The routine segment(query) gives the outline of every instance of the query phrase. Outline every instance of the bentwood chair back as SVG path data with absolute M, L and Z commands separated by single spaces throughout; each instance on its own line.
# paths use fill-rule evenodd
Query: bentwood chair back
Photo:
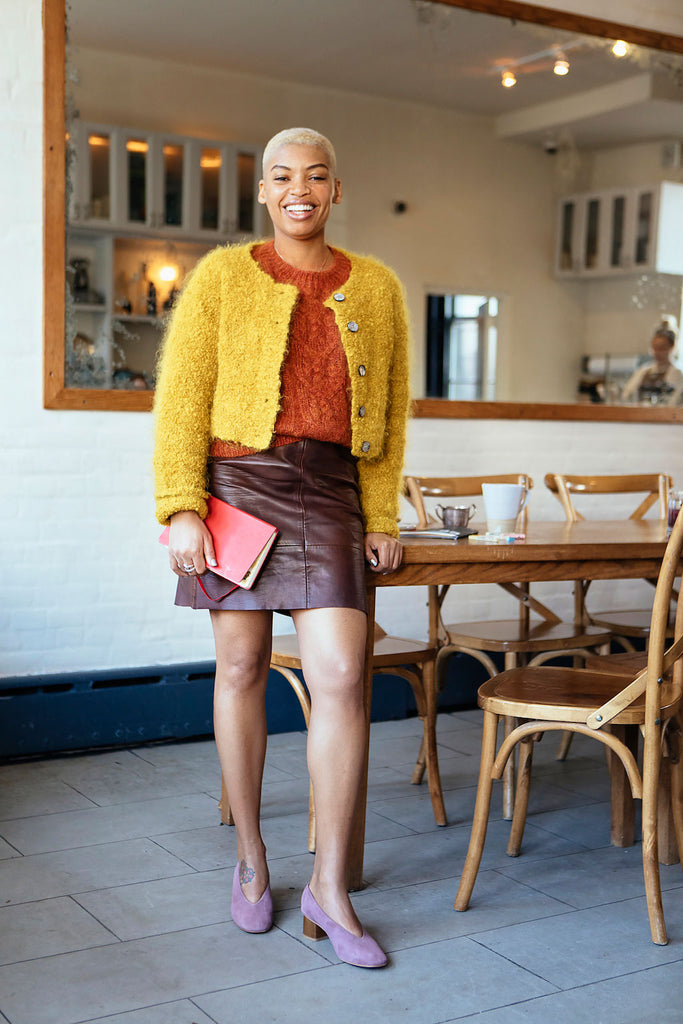
M 420 785 L 426 771 L 435 822 L 444 827 L 447 823 L 439 771 L 436 741 L 437 694 L 434 668 L 437 650 L 436 645 L 389 635 L 375 622 L 373 658 L 373 672 L 400 677 L 409 683 L 414 694 L 418 715 L 423 727 L 421 743 L 411 782 Z M 310 721 L 311 705 L 309 693 L 299 674 L 302 669 L 297 634 L 273 636 L 270 667 L 282 675 L 292 686 L 301 707 L 307 728 Z M 315 812 L 312 785 L 309 790 L 309 851 L 315 851 Z M 226 780 L 222 778 L 220 808 L 222 822 L 232 824 Z
M 494 475 L 461 477 L 428 477 L 404 476 L 404 494 L 417 513 L 418 520 L 417 525 L 418 529 L 425 529 L 429 527 L 442 525 L 435 517 L 428 513 L 424 499 L 433 499 L 456 498 L 461 499 L 482 496 L 482 483 L 520 484 L 528 491 L 533 487 L 533 480 L 526 474 L 511 473 Z M 526 506 L 521 515 L 520 524 L 523 528 L 527 520 Z
M 671 784 L 671 806 L 679 857 L 683 859 L 683 764 L 680 753 L 683 676 L 683 603 L 678 599 L 672 641 L 667 647 L 669 611 L 683 548 L 683 516 L 679 516 L 669 541 L 659 573 L 652 612 L 646 668 L 627 679 L 610 672 L 584 668 L 526 667 L 503 673 L 481 685 L 477 701 L 484 711 L 481 764 L 471 839 L 454 909 L 467 910 L 484 848 L 493 779 L 500 778 L 507 760 L 518 743 L 521 747 L 519 779 L 508 852 L 512 857 L 520 853 L 528 800 L 534 743 L 547 731 L 576 731 L 604 744 L 623 766 L 634 798 L 642 799 L 642 854 L 646 897 L 653 943 L 668 943 L 662 907 L 658 849 L 659 781 L 664 758 Z M 622 734 L 623 727 L 638 727 L 643 735 L 642 770 Z M 519 723 L 496 751 L 499 716 L 514 717 Z
M 586 518 L 577 506 L 577 498 L 592 495 L 610 496 L 623 495 L 633 496 L 637 504 L 627 518 L 639 520 L 643 518 L 651 508 L 657 507 L 660 519 L 665 520 L 667 513 L 667 503 L 668 491 L 673 485 L 672 477 L 662 473 L 652 474 L 596 475 L 589 476 L 560 474 L 546 474 L 545 485 L 555 496 L 562 506 L 568 522 L 578 522 Z M 650 626 L 651 608 L 591 611 L 586 606 L 585 600 L 591 581 L 584 581 L 577 588 L 577 608 L 575 617 L 610 631 L 614 639 L 624 650 L 633 652 L 633 638 L 647 641 Z
M 627 518 L 642 519 L 652 507 L 658 503 L 660 519 L 666 517 L 668 491 L 673 485 L 672 478 L 665 474 L 585 475 L 554 474 L 550 473 L 545 476 L 545 484 L 561 503 L 568 521 L 576 522 L 586 518 L 576 506 L 575 497 L 585 495 L 638 495 L 643 497 Z

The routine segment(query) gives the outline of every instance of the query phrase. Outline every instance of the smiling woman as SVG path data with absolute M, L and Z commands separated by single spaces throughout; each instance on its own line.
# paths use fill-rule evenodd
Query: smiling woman
M 682 420 L 683 409 L 572 404 L 583 355 L 638 354 L 663 313 L 679 315 L 672 293 L 675 275 L 646 272 L 601 280 L 592 267 L 578 276 L 552 273 L 554 208 L 559 194 L 589 185 L 606 193 L 615 183 L 633 188 L 680 176 L 680 170 L 659 168 L 660 141 L 629 147 L 594 151 L 608 124 L 637 126 L 635 80 L 651 82 L 648 124 L 657 124 L 657 140 L 679 137 L 683 133 L 658 117 L 679 109 L 665 64 L 683 50 L 682 39 L 522 4 L 477 0 L 455 4 L 392 5 L 404 48 L 384 48 L 378 82 L 365 83 L 351 70 L 350 57 L 372 41 L 384 4 L 379 0 L 362 16 L 367 40 L 345 25 L 357 6 L 353 0 L 341 11 L 334 53 L 309 69 L 317 77 L 315 90 L 302 81 L 286 86 L 286 103 L 316 110 L 323 81 L 338 89 L 327 95 L 337 138 L 342 140 L 349 202 L 333 209 L 331 238 L 360 250 L 378 251 L 401 269 L 416 335 L 414 391 L 417 415 L 459 416 Z M 133 139 L 144 141 L 140 126 L 166 131 L 179 167 L 177 136 L 204 138 L 203 149 L 213 154 L 213 169 L 204 168 L 202 181 L 213 189 L 215 222 L 221 227 L 216 199 L 220 182 L 229 172 L 254 190 L 254 154 L 237 147 L 253 163 L 216 164 L 220 151 L 215 139 L 250 138 L 262 142 L 271 127 L 264 111 L 285 100 L 269 93 L 267 81 L 254 78 L 247 100 L 234 112 L 224 96 L 245 95 L 238 69 L 283 75 L 276 46 L 256 62 L 262 31 L 252 31 L 251 14 L 230 38 L 230 70 L 182 68 L 195 90 L 172 91 L 180 67 L 153 56 L 145 73 L 144 40 L 167 46 L 170 32 L 146 33 L 142 24 L 128 25 L 131 54 L 105 52 L 92 28 L 84 33 L 82 11 L 75 0 L 70 15 L 75 45 L 70 76 L 78 108 L 92 121 L 139 127 Z M 57 185 L 64 180 L 64 44 L 61 0 L 46 0 L 46 159 L 51 187 L 46 190 L 46 348 L 45 403 L 48 407 L 143 409 L 151 407 L 152 392 L 71 387 L 65 374 L 64 303 L 64 202 Z M 495 295 L 501 299 L 495 397 L 504 402 L 449 403 L 423 399 L 427 348 L 424 333 L 426 294 Z M 540 24 L 553 25 L 550 42 L 575 38 L 578 32 L 594 33 L 566 53 L 571 72 L 556 83 L 575 90 L 584 72 L 607 103 L 607 88 L 634 101 L 622 116 L 613 104 L 595 123 L 589 150 L 580 132 L 553 131 L 539 122 L 539 98 L 556 87 L 527 56 L 549 49 Z M 501 14 L 484 33 L 493 52 L 467 47 L 471 24 L 484 17 L 472 10 Z M 608 53 L 608 35 L 632 46 L 630 72 Z M 212 108 L 206 85 L 214 74 L 221 76 L 223 128 Z M 381 185 L 372 189 L 360 175 L 359 146 L 370 155 Z M 517 62 L 514 89 L 500 87 L 502 56 Z M 656 73 L 645 67 L 644 46 L 661 47 Z M 440 199 L 423 168 L 439 169 L 438 180 L 447 184 Z M 173 116 L 164 111 L 158 82 L 168 87 Z M 188 61 L 199 25 L 192 25 L 185 41 Z M 460 114 L 462 88 L 469 97 L 472 114 Z M 177 189 L 177 216 L 185 216 L 188 206 Z M 400 158 L 388 136 L 405 138 Z M 416 121 L 413 101 L 430 104 Z M 115 46 L 125 17 L 112 29 L 111 46 Z M 90 267 L 91 288 L 98 290 L 94 260 Z M 353 78 L 355 94 L 338 92 Z M 390 100 L 377 98 L 389 87 L 396 91 Z M 128 91 L 112 87 L 124 79 L 132 84 Z M 335 63 L 338 49 L 342 54 L 342 78 Z M 401 218 L 394 214 L 398 200 L 405 204 Z M 415 75 L 404 75 L 412 58 Z M 597 74 L 598 55 L 607 69 Z M 493 171 L 506 171 L 498 185 Z M 389 65 L 395 57 L 404 73 Z M 513 29 L 504 19 L 516 17 Z M 253 234 L 262 234 L 254 219 Z

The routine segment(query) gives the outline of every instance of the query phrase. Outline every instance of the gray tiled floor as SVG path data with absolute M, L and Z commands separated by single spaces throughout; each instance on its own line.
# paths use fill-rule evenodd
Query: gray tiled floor
M 496 794 L 482 867 L 469 912 L 460 915 L 451 908 L 468 841 L 477 775 L 480 719 L 478 711 L 439 716 L 439 749 L 449 827 L 435 827 L 426 786 L 411 786 L 410 777 L 420 738 L 416 720 L 373 725 L 364 890 L 353 897 L 360 915 L 391 955 L 386 971 L 363 971 L 339 963 L 328 942 L 303 939 L 298 902 L 313 861 L 306 848 L 308 784 L 303 733 L 270 737 L 262 813 L 277 912 L 275 928 L 265 936 L 246 936 L 230 922 L 229 892 L 235 853 L 234 831 L 218 824 L 219 769 L 213 743 L 201 741 L 55 759 L 0 767 L 0 1022 L 12 1024 L 205 1024 L 394 1022 L 425 1024 L 474 1019 L 480 1024 L 544 1024 L 551 1020 L 581 1024 L 680 1024 L 683 978 L 683 873 L 678 865 L 661 869 L 670 945 L 659 948 L 649 939 L 639 846 L 620 851 L 609 846 L 609 795 L 604 756 L 579 736 L 566 763 L 555 762 L 552 738 L 538 747 L 528 826 L 520 859 L 505 857 L 507 831 Z

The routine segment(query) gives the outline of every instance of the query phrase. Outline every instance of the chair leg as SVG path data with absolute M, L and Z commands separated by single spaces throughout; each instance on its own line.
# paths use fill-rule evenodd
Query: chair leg
M 669 865 L 676 864 L 679 858 L 676 832 L 672 813 L 673 807 L 672 796 L 673 768 L 669 756 L 663 756 L 660 768 L 660 777 L 658 789 L 657 833 L 658 837 L 658 858 L 660 864 Z
M 613 752 L 609 751 L 608 762 L 611 779 L 611 844 L 618 847 L 632 846 L 634 842 L 635 828 L 635 804 L 622 762 Z M 640 731 L 636 725 L 611 725 L 611 732 L 620 739 L 637 758 Z
M 226 784 L 223 774 L 221 774 L 221 797 L 218 806 L 220 812 L 221 824 L 230 825 L 234 825 L 234 820 L 231 812 Z
M 519 742 L 519 759 L 517 769 L 518 774 L 512 823 L 508 846 L 506 852 L 508 856 L 515 857 L 519 856 L 526 822 L 533 756 L 534 738 L 530 737 Z
M 655 944 L 666 945 L 668 941 L 663 912 L 658 858 L 657 825 L 658 791 L 661 759 L 660 736 L 659 730 L 653 730 L 651 735 L 647 737 L 643 757 L 642 855 L 646 897 L 652 940 Z
M 516 755 L 514 749 L 505 767 L 503 778 L 503 818 L 510 821 L 513 817 L 515 780 L 515 769 Z M 505 652 L 504 666 L 506 671 L 518 668 L 519 662 L 516 652 Z M 514 719 L 509 717 L 503 717 L 504 737 L 509 736 L 514 729 L 516 724 Z
M 392 668 L 391 672 L 406 679 L 411 686 L 415 697 L 419 717 L 423 725 L 423 733 L 420 750 L 411 781 L 419 785 L 426 770 L 435 821 L 437 825 L 443 826 L 447 824 L 439 770 L 436 737 L 436 727 L 438 704 L 438 695 L 435 679 L 435 660 L 428 660 L 416 671 L 405 668 Z
M 424 723 L 423 743 L 425 747 L 428 782 L 435 821 L 439 826 L 445 826 L 447 823 L 440 777 L 436 739 L 437 704 L 438 700 L 435 681 L 435 668 L 434 661 L 426 661 L 422 667 L 422 682 L 426 705 L 426 717 Z
M 574 733 L 569 731 L 564 731 L 561 736 L 557 751 L 555 756 L 557 761 L 565 761 L 570 749 Z
M 411 784 L 417 785 L 421 784 L 423 779 L 426 765 L 425 737 L 423 735 L 418 755 L 411 779 Z M 424 716 L 420 716 L 420 719 L 424 727 Z
M 683 761 L 681 757 L 681 731 L 679 722 L 677 718 L 670 722 L 668 735 L 671 784 L 671 812 L 678 851 L 679 860 L 683 868 Z
M 461 912 L 467 910 L 478 872 L 485 842 L 493 781 L 491 771 L 495 757 L 498 723 L 498 716 L 491 712 L 484 712 L 480 767 L 477 794 L 470 841 L 461 879 L 453 908 Z

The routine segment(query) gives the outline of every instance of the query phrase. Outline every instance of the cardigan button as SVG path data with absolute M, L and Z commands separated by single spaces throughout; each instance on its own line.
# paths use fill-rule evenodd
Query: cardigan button
M 359 329 L 359 325 L 354 321 L 350 321 L 347 325 L 349 331 L 353 332 L 354 333 L 358 331 Z
M 333 297 L 335 301 L 341 302 L 345 300 L 345 295 L 340 292 L 336 292 L 338 293 L 334 293 Z
M 370 449 L 370 443 L 366 441 L 364 442 L 363 442 L 361 446 L 361 450 L 365 453 L 367 453 Z
M 364 417 L 366 413 L 366 409 L 364 405 L 359 408 L 358 414 L 360 418 Z
M 361 377 L 365 376 L 367 371 L 365 365 L 361 364 L 358 368 L 358 372 Z

